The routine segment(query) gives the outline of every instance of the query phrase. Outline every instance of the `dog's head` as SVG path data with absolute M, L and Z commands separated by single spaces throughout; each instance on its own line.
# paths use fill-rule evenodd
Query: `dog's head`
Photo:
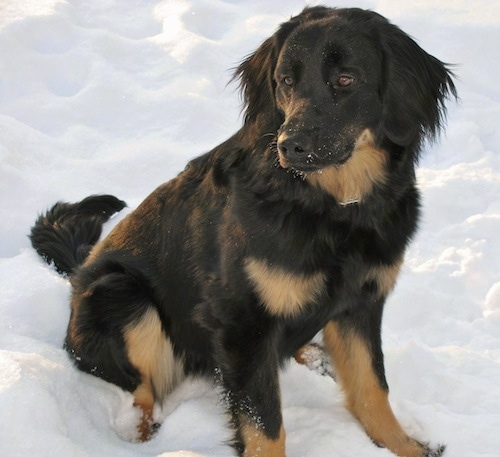
M 286 23 L 253 54 L 239 66 L 237 73 L 241 80 L 246 106 L 246 122 L 260 126 L 261 133 L 275 133 L 277 137 L 277 151 L 281 166 L 306 173 L 332 167 L 338 167 L 350 160 L 357 147 L 369 143 L 378 148 L 393 149 L 407 154 L 412 161 L 416 160 L 423 139 L 433 139 L 440 128 L 445 112 L 444 103 L 449 95 L 456 95 L 450 72 L 444 64 L 425 52 L 406 34 L 377 13 L 356 9 L 335 9 L 315 7 L 307 9 Z

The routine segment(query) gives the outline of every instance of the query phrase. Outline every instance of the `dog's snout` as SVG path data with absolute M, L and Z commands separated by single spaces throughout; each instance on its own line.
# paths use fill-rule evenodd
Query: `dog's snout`
M 292 158 L 298 156 L 302 156 L 305 154 L 310 154 L 312 148 L 311 141 L 306 135 L 298 133 L 293 134 L 281 133 L 278 139 L 278 146 L 279 152 L 288 158 Z
M 314 165 L 314 160 L 317 156 L 314 152 L 313 140 L 309 135 L 303 132 L 291 132 L 286 130 L 279 133 L 277 144 L 279 164 L 284 168 L 292 167 L 296 170 L 302 170 L 310 167 Z

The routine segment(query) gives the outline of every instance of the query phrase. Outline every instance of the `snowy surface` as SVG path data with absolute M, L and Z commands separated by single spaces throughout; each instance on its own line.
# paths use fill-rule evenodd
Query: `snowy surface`
M 234 454 L 223 442 L 228 436 L 218 394 L 200 380 L 187 381 L 176 391 L 160 414 L 167 416 L 155 440 L 144 444 L 128 443 L 136 418 L 131 397 L 115 387 L 76 371 L 61 348 L 68 316 L 69 284 L 43 263 L 30 248 L 27 233 L 37 214 L 59 199 L 77 200 L 93 193 L 113 193 L 135 207 L 153 188 L 177 174 L 188 160 L 226 139 L 240 126 L 239 101 L 235 85 L 227 85 L 233 68 L 283 21 L 303 8 L 304 0 L 0 0 L 0 456 L 11 457 L 151 457 L 228 457 Z M 447 134 L 423 156 L 418 176 L 424 199 L 424 215 L 418 236 L 409 251 L 404 271 L 387 305 L 383 336 L 392 405 L 404 426 L 419 439 L 448 443 L 447 457 L 491 457 L 500 455 L 500 88 L 500 3 L 496 0 L 423 0 L 416 2 L 360 0 L 355 4 L 384 14 L 417 39 L 424 48 L 442 60 L 455 63 L 461 103 L 450 105 Z M 344 408 L 339 390 L 332 380 L 292 363 L 282 376 L 284 412 L 289 457 L 356 456 L 391 456 L 387 450 L 376 448 Z M 323 2 L 332 6 L 355 6 L 342 0 Z

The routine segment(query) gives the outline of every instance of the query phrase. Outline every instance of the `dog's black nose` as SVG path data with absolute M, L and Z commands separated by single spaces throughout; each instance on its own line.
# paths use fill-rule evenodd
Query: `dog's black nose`
M 306 135 L 299 133 L 288 134 L 286 133 L 281 133 L 278 138 L 278 149 L 280 153 L 289 160 L 303 160 L 305 156 L 309 155 L 312 150 L 312 146 L 311 141 Z

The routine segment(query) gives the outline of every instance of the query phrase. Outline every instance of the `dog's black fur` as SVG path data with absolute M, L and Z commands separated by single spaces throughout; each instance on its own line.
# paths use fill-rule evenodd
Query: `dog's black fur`
M 225 390 L 235 434 L 235 448 L 241 457 L 285 456 L 277 369 L 322 329 L 349 407 L 374 441 L 405 457 L 439 456 L 444 448 L 433 450 L 405 435 L 388 405 L 380 331 L 384 301 L 394 285 L 406 247 L 417 227 L 419 196 L 415 181 L 415 165 L 425 140 L 432 140 L 442 127 L 445 99 L 456 94 L 449 69 L 377 13 L 362 10 L 313 7 L 290 19 L 237 68 L 246 106 L 244 125 L 231 139 L 191 162 L 178 177 L 158 188 L 83 260 L 105 220 L 125 204 L 111 196 L 93 196 L 76 205 L 60 203 L 38 219 L 30 234 L 34 248 L 61 272 L 69 275 L 73 286 L 72 311 L 65 345 L 78 367 L 134 393 L 137 405 L 143 409 L 140 439 L 150 438 L 153 402 L 161 402 L 183 377 L 190 374 L 214 377 Z

